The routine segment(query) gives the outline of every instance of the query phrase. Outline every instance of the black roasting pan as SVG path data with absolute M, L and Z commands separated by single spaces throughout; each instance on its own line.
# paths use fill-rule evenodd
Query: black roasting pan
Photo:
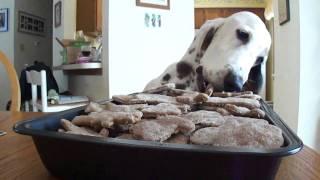
M 221 147 L 192 145 L 185 145 L 121 139 L 92 137 L 82 136 L 55 132 L 60 126 L 60 118 L 71 119 L 78 115 L 83 113 L 83 107 L 62 112 L 54 113 L 31 119 L 15 124 L 14 131 L 20 134 L 31 136 L 43 163 L 49 172 L 54 176 L 64 179 L 97 179 L 120 180 L 124 179 L 135 180 L 185 180 L 189 179 L 196 180 L 221 180 L 225 179 L 236 180 L 265 180 L 274 179 L 282 158 L 299 152 L 303 148 L 303 143 L 281 119 L 264 101 L 260 101 L 262 105 L 262 109 L 266 111 L 268 121 L 282 129 L 285 142 L 283 147 L 275 149 L 262 149 Z

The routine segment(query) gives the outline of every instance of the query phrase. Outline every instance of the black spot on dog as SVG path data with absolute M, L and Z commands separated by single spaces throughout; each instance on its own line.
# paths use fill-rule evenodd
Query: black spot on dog
M 187 85 L 185 84 L 175 84 L 176 89 L 182 89 L 182 90 L 186 89 Z
M 208 84 L 205 80 L 204 76 L 203 75 L 203 68 L 204 67 L 200 66 L 196 69 L 197 76 L 196 77 L 196 81 L 198 89 L 201 92 L 205 92 L 206 88 Z
M 181 79 L 189 75 L 193 70 L 191 65 L 185 62 L 179 62 L 176 67 L 177 72 L 178 74 L 178 78 Z
M 187 80 L 186 83 L 186 84 L 189 88 L 190 84 L 190 80 Z
M 213 39 L 215 33 L 215 29 L 214 27 L 210 29 L 206 35 L 203 42 L 201 46 L 201 50 L 204 51 L 206 51 L 208 47 L 211 43 Z
M 203 56 L 203 52 L 202 51 L 198 53 L 197 52 L 197 57 L 202 58 Z
M 203 70 L 203 66 L 199 66 L 198 68 L 197 66 L 196 72 L 199 76 L 201 74 L 202 75 Z
M 193 43 L 195 41 L 197 37 L 195 36 L 193 40 Z
M 195 59 L 195 62 L 200 63 L 200 61 L 203 56 L 203 52 L 201 51 L 202 52 L 198 52 Z
M 171 79 L 171 75 L 167 73 L 165 76 L 163 76 L 162 80 L 165 81 L 169 81 Z
M 189 54 L 192 54 L 195 50 L 195 48 L 191 48 L 189 51 Z

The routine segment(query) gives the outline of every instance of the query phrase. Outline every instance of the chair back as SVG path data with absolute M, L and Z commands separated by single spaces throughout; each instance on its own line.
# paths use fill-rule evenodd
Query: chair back
M 36 70 L 32 70 L 30 71 L 26 71 L 27 81 L 30 85 L 31 83 L 32 101 L 33 111 L 36 112 L 38 111 L 38 107 L 37 105 L 38 103 L 37 86 L 41 86 L 41 106 L 42 112 L 46 112 L 48 107 L 47 100 L 47 87 L 46 72 L 45 70 L 41 70 L 41 72 L 35 71 Z
M 5 54 L 0 51 L 0 64 L 1 62 L 4 66 L 7 72 L 9 78 L 10 84 L 11 100 L 10 111 L 18 112 L 20 111 L 21 101 L 21 93 L 20 86 L 18 78 L 16 71 L 14 67 L 10 61 L 6 56 Z

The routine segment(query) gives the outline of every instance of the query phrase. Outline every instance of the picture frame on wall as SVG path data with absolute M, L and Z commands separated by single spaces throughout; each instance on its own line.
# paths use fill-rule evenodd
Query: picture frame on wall
M 279 20 L 279 24 L 282 25 L 288 22 L 289 20 L 290 22 L 290 9 L 289 0 L 278 0 L 278 6 Z
M 18 32 L 24 33 L 32 35 L 43 36 L 43 37 L 46 36 L 46 21 L 44 18 L 28 13 L 23 11 L 19 11 L 18 14 Z
M 62 19 L 61 21 L 62 11 L 62 2 L 60 1 L 55 4 L 54 13 L 55 14 L 54 17 L 55 24 L 55 28 L 57 28 L 61 26 L 61 23 Z
M 9 16 L 8 11 L 9 13 L 9 9 L 7 8 L 1 8 L 0 11 L 0 32 L 7 32 L 9 28 L 8 29 L 9 25 L 9 21 L 8 23 Z
M 161 9 L 170 10 L 170 0 L 136 0 L 136 5 L 139 6 L 153 8 Z

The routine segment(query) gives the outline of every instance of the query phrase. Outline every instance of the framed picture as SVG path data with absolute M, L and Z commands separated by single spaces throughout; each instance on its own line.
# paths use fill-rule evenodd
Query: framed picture
M 169 10 L 170 8 L 170 0 L 136 0 L 136 5 L 139 6 L 152 8 L 163 9 Z
M 3 8 L 1 9 L 0 10 L 0 32 L 7 32 L 8 30 L 8 25 L 9 27 L 8 20 L 8 12 L 9 12 L 8 8 Z
M 282 25 L 289 21 L 290 19 L 290 11 L 289 0 L 278 0 L 278 5 L 279 21 L 280 25 Z
M 46 35 L 45 26 L 45 19 L 38 16 L 21 11 L 19 11 L 18 16 L 18 31 L 24 33 L 32 34 L 33 35 L 44 36 Z
M 55 4 L 55 8 L 54 8 L 55 10 L 54 15 L 55 13 L 54 17 L 55 23 L 55 28 L 60 27 L 61 25 L 61 18 L 62 6 L 62 2 L 60 1 Z

